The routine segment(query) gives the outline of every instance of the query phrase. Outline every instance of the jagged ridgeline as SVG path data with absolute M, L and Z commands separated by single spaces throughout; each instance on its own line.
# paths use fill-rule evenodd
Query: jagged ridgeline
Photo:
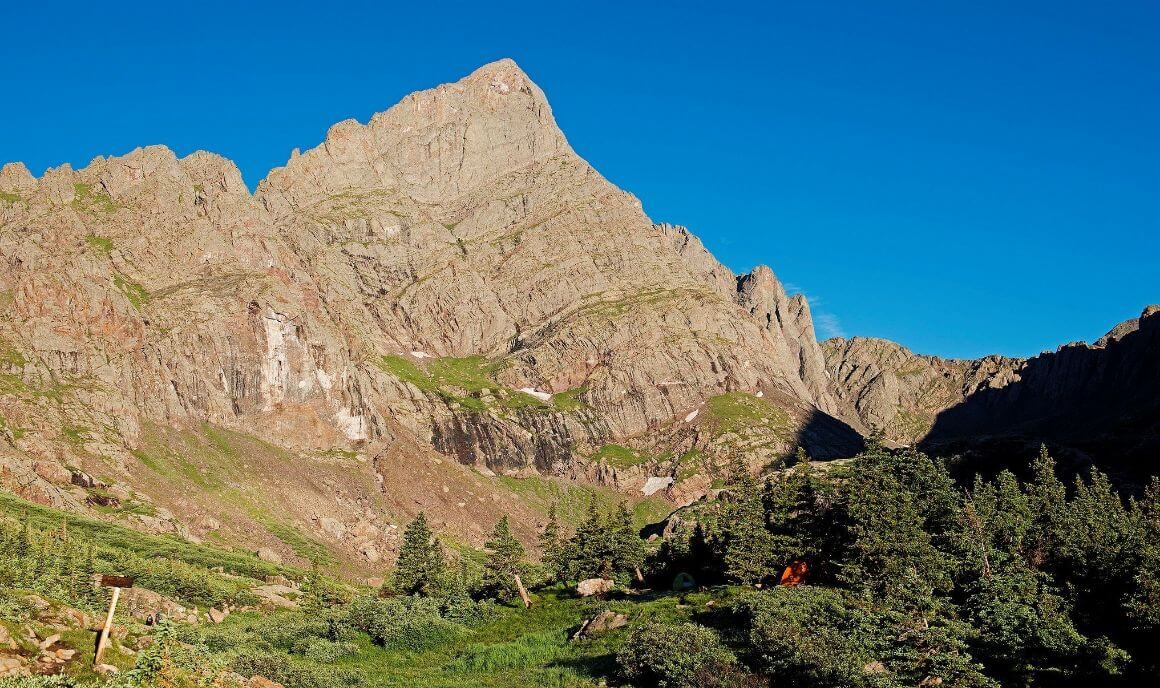
M 704 494 L 730 455 L 743 454 L 757 467 L 790 454 L 803 443 L 815 458 L 849 455 L 861 439 L 839 416 L 804 297 L 788 295 L 766 267 L 738 279 L 683 228 L 651 222 L 635 198 L 611 185 L 569 147 L 541 90 L 511 61 L 484 66 L 461 81 L 409 96 L 365 125 L 350 120 L 333 126 L 320 147 L 294 156 L 249 193 L 234 163 L 203 151 L 180 159 L 165 147 L 147 147 L 75 170 L 63 165 L 36 179 L 20 164 L 5 165 L 0 178 L 0 455 L 8 488 L 45 504 L 112 513 L 154 530 L 263 545 L 302 565 L 316 545 L 371 566 L 395 546 L 398 520 L 426 508 L 443 528 L 477 544 L 496 513 L 512 512 L 515 530 L 528 537 L 556 487 L 513 486 L 507 477 L 565 476 L 643 496 L 642 488 L 679 502 Z
M 18 162 L 0 169 L 0 464 L 5 488 L 40 503 L 122 520 L 136 527 L 246 547 L 295 564 L 345 561 L 369 575 L 397 548 L 399 524 L 424 509 L 439 529 L 478 546 L 498 514 L 511 514 L 514 532 L 529 541 L 552 500 L 618 492 L 640 503 L 637 513 L 659 513 L 709 494 L 736 457 L 755 469 L 776 465 L 802 448 L 815 460 L 851 456 L 874 428 L 896 443 L 1029 432 L 1032 452 L 1042 438 L 1082 429 L 1084 440 L 1113 428 L 1134 439 L 1156 432 L 1155 315 L 1074 356 L 963 362 L 921 357 L 878 339 L 817 343 L 806 298 L 788 294 L 768 267 L 736 277 L 683 228 L 651 221 L 636 198 L 610 184 L 569 147 L 542 92 L 511 60 L 486 65 L 458 82 L 413 94 L 364 124 L 349 120 L 333 126 L 320 146 L 292 157 L 249 192 L 233 162 L 201 151 L 180 159 L 165 147 L 148 147 L 72 170 L 67 164 L 35 178 Z M 1098 413 L 1060 414 L 1078 397 L 1100 399 Z

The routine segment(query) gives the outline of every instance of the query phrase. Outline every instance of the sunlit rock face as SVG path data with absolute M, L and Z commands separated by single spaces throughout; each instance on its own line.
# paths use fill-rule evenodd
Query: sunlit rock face
M 222 430 L 244 434 L 297 457 L 355 455 L 366 459 L 347 486 L 351 514 L 382 498 L 412 505 L 384 479 L 385 466 L 426 456 L 493 472 L 530 470 L 610 482 L 628 490 L 682 481 L 709 470 L 720 455 L 680 467 L 676 458 L 691 451 L 763 444 L 759 460 L 791 451 L 806 438 L 817 456 L 847 454 L 856 444 L 859 419 L 829 379 L 804 297 L 788 296 L 768 267 L 737 278 L 683 228 L 651 222 L 635 197 L 613 186 L 570 149 L 541 90 L 510 60 L 484 66 L 460 81 L 408 96 L 365 124 L 349 121 L 332 126 L 321 146 L 294 156 L 249 193 L 234 163 L 207 152 L 180 158 L 164 147 L 144 147 L 121 157 L 97 158 L 84 169 L 56 168 L 36 179 L 20 164 L 5 165 L 0 177 L 0 459 L 23 494 L 77 506 L 85 496 L 30 469 L 35 461 L 85 468 L 136 487 L 150 500 L 143 446 L 160 433 Z M 652 457 L 639 467 L 611 466 L 596 455 L 608 444 L 627 444 Z M 213 509 L 158 495 L 177 515 Z M 211 485 L 215 468 L 173 472 Z M 440 491 L 429 476 L 416 474 L 415 491 Z M 300 501 L 332 490 L 321 476 Z M 341 474 L 319 463 L 312 476 Z M 272 486 L 295 478 L 271 472 Z

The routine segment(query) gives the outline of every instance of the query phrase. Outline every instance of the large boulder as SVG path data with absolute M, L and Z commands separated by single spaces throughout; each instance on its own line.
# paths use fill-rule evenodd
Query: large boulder
M 581 581 L 577 586 L 576 591 L 582 597 L 586 597 L 605 594 L 615 589 L 615 584 L 612 580 L 601 578 L 592 578 Z
M 573 636 L 573 640 L 595 636 L 627 625 L 628 620 L 626 615 L 611 611 L 606 609 L 601 611 L 591 618 L 585 621 Z
M 256 555 L 260 560 L 272 563 L 281 564 L 283 560 L 280 554 L 268 547 L 263 547 L 256 550 Z

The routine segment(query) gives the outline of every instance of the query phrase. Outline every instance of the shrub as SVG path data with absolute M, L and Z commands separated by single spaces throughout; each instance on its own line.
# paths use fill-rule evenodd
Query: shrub
M 633 629 L 617 655 L 617 661 L 625 677 L 641 688 L 702 688 L 712 675 L 736 675 L 735 659 L 721 644 L 715 633 L 709 629 L 692 623 L 672 624 L 649 623 Z
M 735 605 L 735 611 L 748 622 L 748 641 L 753 661 L 757 669 L 770 674 L 775 681 L 784 679 L 797 685 L 818 686 L 871 686 L 879 679 L 877 656 L 881 647 L 876 618 L 852 599 L 835 590 L 805 586 L 791 588 L 781 587 L 750 595 Z
M 365 681 L 365 677 L 361 671 L 349 669 L 325 668 L 295 663 L 286 654 L 253 652 L 247 651 L 236 656 L 231 663 L 231 669 L 244 676 L 260 675 L 281 684 L 286 688 L 331 688 L 344 685 L 359 685 Z
M 318 663 L 332 663 L 344 657 L 358 654 L 358 647 L 355 643 L 343 641 L 332 641 L 319 638 L 314 638 L 303 643 L 300 652 L 307 660 Z
M 432 598 L 413 597 L 387 600 L 361 597 L 353 601 L 348 610 L 348 622 L 354 628 L 368 634 L 374 642 L 388 648 L 422 651 L 459 640 L 470 633 L 466 627 L 443 618 L 440 612 L 440 602 Z

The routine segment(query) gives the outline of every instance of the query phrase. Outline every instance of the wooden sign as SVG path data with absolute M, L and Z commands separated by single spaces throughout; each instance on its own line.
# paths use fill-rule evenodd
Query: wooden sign
M 115 611 L 119 598 L 121 590 L 125 588 L 132 588 L 135 581 L 133 577 L 114 575 L 100 575 L 99 580 L 101 586 L 114 588 L 108 612 L 98 640 L 93 662 L 94 666 L 100 664 L 112 628 Z
M 105 587 L 124 588 L 132 588 L 136 579 L 128 576 L 110 575 L 100 575 L 100 585 Z

